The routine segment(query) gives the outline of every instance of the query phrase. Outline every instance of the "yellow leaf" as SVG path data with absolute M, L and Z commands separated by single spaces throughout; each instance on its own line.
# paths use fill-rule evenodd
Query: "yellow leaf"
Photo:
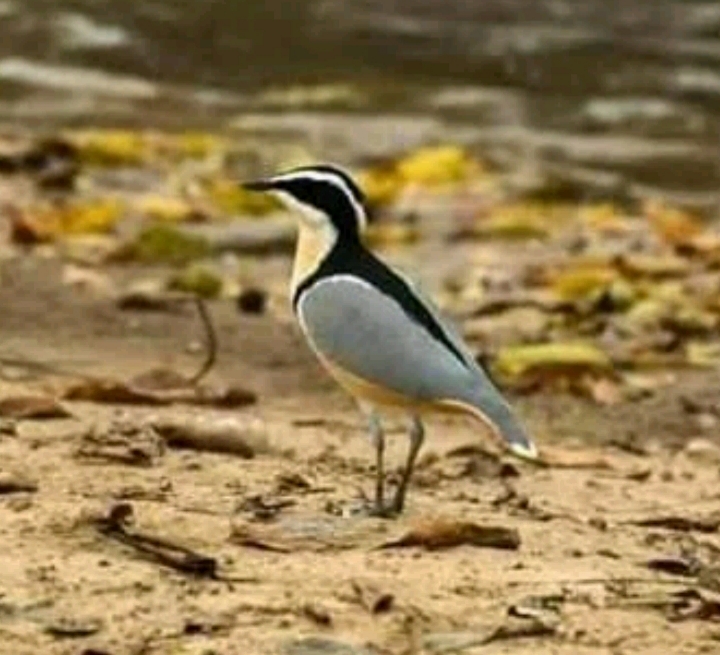
M 535 218 L 529 215 L 524 216 L 517 214 L 500 214 L 491 217 L 472 231 L 478 236 L 493 237 L 497 238 L 523 240 L 523 239 L 544 238 L 548 236 L 548 230 Z
M 113 229 L 123 214 L 124 206 L 119 200 L 111 198 L 93 201 L 73 203 L 65 206 L 42 209 L 30 212 L 33 216 L 33 222 L 38 226 L 40 231 L 57 236 L 63 234 L 107 233 Z
M 399 222 L 390 223 L 376 224 L 368 226 L 364 236 L 367 243 L 373 246 L 384 246 L 404 244 L 408 244 L 417 241 L 420 235 L 417 226 Z
M 511 239 L 520 239 L 543 238 L 549 235 L 549 224 L 558 225 L 564 220 L 562 212 L 542 204 L 521 202 L 496 206 L 489 211 L 485 211 L 476 219 L 476 223 L 469 229 L 472 234 L 479 237 L 493 237 Z
M 186 220 L 193 215 L 194 211 L 192 207 L 186 202 L 179 198 L 159 196 L 150 196 L 140 200 L 138 204 L 139 211 L 150 218 L 157 220 L 173 222 Z
M 600 233 L 613 234 L 622 234 L 627 232 L 632 227 L 628 218 L 618 213 L 617 208 L 611 203 L 604 203 L 600 204 L 590 205 L 581 208 L 579 214 L 580 220 L 586 224 L 589 228 Z
M 698 253 L 702 255 L 717 255 L 720 251 L 720 234 L 707 232 L 698 234 L 694 237 L 689 245 Z
M 215 152 L 222 152 L 226 144 L 224 139 L 217 135 L 198 131 L 188 131 L 177 133 L 162 133 L 148 132 L 144 133 L 146 155 L 156 157 L 163 157 L 169 160 L 176 161 L 186 159 L 204 159 Z
M 661 282 L 647 282 L 641 286 L 647 297 L 664 303 L 669 307 L 677 307 L 683 305 L 688 300 L 688 294 L 681 280 L 666 280 Z
M 624 317 L 624 322 L 628 327 L 634 331 L 640 331 L 652 328 L 657 327 L 663 318 L 667 315 L 668 309 L 666 304 L 656 299 L 643 299 L 635 304 Z
M 147 142 L 143 134 L 139 132 L 127 130 L 87 130 L 70 135 L 70 140 L 78 147 L 80 159 L 88 163 L 107 166 L 136 165 L 142 163 L 148 156 Z
M 358 181 L 359 185 L 365 194 L 368 202 L 372 206 L 385 206 L 390 204 L 397 198 L 401 191 L 403 186 L 403 181 L 397 172 L 394 167 L 386 166 L 377 166 L 379 167 L 366 169 L 358 173 Z
M 202 159 L 213 153 L 222 149 L 223 145 L 223 141 L 216 135 L 200 132 L 186 132 L 178 136 L 176 141 L 179 153 L 184 156 L 190 158 Z
M 478 161 L 473 159 L 464 149 L 451 145 L 431 146 L 418 149 L 397 162 L 397 171 L 405 182 L 429 186 L 445 185 L 445 184 L 464 181 L 482 172 L 482 168 Z
M 672 255 L 657 255 L 628 254 L 618 257 L 616 262 L 618 270 L 629 277 L 650 277 L 654 278 L 673 277 L 684 275 L 690 271 L 690 265 L 688 261 L 680 257 Z
M 689 243 L 702 232 L 702 225 L 698 218 L 688 213 L 666 205 L 658 200 L 647 200 L 644 204 L 643 210 L 652 227 L 661 238 L 671 245 L 683 245 Z
M 715 315 L 696 307 L 687 304 L 679 308 L 666 318 L 666 326 L 673 331 L 682 335 L 710 333 L 716 330 L 719 318 Z
M 207 192 L 211 200 L 218 209 L 227 214 L 264 215 L 278 208 L 278 202 L 269 194 L 252 193 L 244 190 L 237 182 L 227 179 L 214 179 L 210 184 Z
M 589 343 L 577 341 L 509 346 L 500 350 L 495 361 L 495 369 L 502 375 L 510 379 L 517 379 L 529 374 L 546 373 L 557 373 L 561 372 L 578 375 L 586 373 L 608 373 L 612 371 L 612 363 L 608 356 L 601 350 Z
M 575 268 L 569 268 L 558 273 L 553 276 L 550 283 L 551 290 L 560 298 L 564 300 L 575 300 L 584 299 L 599 291 L 606 289 L 618 278 L 618 273 L 614 268 L 607 266 L 579 266 Z
M 715 368 L 720 367 L 720 344 L 716 343 L 692 342 L 688 342 L 685 349 L 687 362 L 693 366 L 708 368 Z

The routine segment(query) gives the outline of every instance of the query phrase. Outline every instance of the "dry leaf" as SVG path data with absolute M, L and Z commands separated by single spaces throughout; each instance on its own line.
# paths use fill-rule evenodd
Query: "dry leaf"
M 185 404 L 229 409 L 243 407 L 256 402 L 258 398 L 254 392 L 240 388 L 214 389 L 199 385 L 190 385 L 186 378 L 171 371 L 155 370 L 141 375 L 127 382 L 108 379 L 89 379 L 69 386 L 63 393 L 63 399 L 108 404 L 153 405 Z
M 63 393 L 63 398 L 67 400 L 99 403 L 106 404 L 151 405 L 166 405 L 170 402 L 167 398 L 155 396 L 151 393 L 132 388 L 125 382 L 106 379 L 89 379 L 69 386 Z
M 618 272 L 611 266 L 590 265 L 586 266 L 581 265 L 563 270 L 553 275 L 550 280 L 550 288 L 559 298 L 567 300 L 578 300 L 588 298 L 593 294 L 609 287 L 618 278 Z
M 555 634 L 558 628 L 559 621 L 554 617 L 551 618 L 549 617 L 534 617 L 525 619 L 513 618 L 508 618 L 505 623 L 499 626 L 487 636 L 483 643 L 487 644 L 499 641 L 504 641 L 523 638 L 533 637 L 550 636 Z
M 645 565 L 649 570 L 685 577 L 694 577 L 697 573 L 698 563 L 690 559 L 671 557 L 663 557 L 661 558 L 653 558 L 647 561 Z
M 511 384 L 521 387 L 539 386 L 563 378 L 579 380 L 584 376 L 609 377 L 614 376 L 612 363 L 609 357 L 594 345 L 580 341 L 508 346 L 500 349 L 493 363 L 494 370 Z
M 33 493 L 38 490 L 38 486 L 36 482 L 23 476 L 7 472 L 2 472 L 0 475 L 0 494 L 7 494 L 28 492 Z
M 643 212 L 653 228 L 664 241 L 673 246 L 680 246 L 690 243 L 702 233 L 702 224 L 696 217 L 688 213 L 666 205 L 656 200 L 651 199 L 644 202 Z
M 706 264 L 713 267 L 717 266 L 720 253 L 720 234 L 713 232 L 704 232 L 695 236 L 691 241 L 684 243 L 681 250 L 684 254 L 691 255 L 696 255 L 704 259 Z
M 674 607 L 675 613 L 670 617 L 676 620 L 686 620 L 690 619 L 703 620 L 712 620 L 716 621 L 720 615 L 720 598 L 715 594 L 709 593 L 705 590 L 701 591 L 696 589 L 689 589 L 680 597 L 679 593 L 677 594 L 678 600 L 686 601 L 677 603 Z
M 542 464 L 555 468 L 580 469 L 589 469 L 610 470 L 614 468 L 612 462 L 602 451 L 586 449 L 580 450 L 569 450 L 551 446 L 544 446 L 541 453 L 541 460 Z
M 565 223 L 570 215 L 564 208 L 540 203 L 518 202 L 494 205 L 491 209 L 483 208 L 472 223 L 466 223 L 452 238 L 456 240 L 466 238 L 492 238 L 519 239 L 544 238 L 548 236 L 552 228 L 557 228 Z
M 682 516 L 660 516 L 632 521 L 631 524 L 641 527 L 663 528 L 674 531 L 685 532 L 691 532 L 695 531 L 705 533 L 713 533 L 717 532 L 720 525 L 720 518 L 716 517 L 693 518 Z
M 51 242 L 53 238 L 51 231 L 45 226 L 39 224 L 37 220 L 27 212 L 7 203 L 3 207 L 4 212 L 10 225 L 10 241 L 14 244 L 25 246 L 34 246 L 39 244 Z
M 195 209 L 190 203 L 183 199 L 171 196 L 167 197 L 156 195 L 152 195 L 144 198 L 138 202 L 137 208 L 140 213 L 151 219 L 162 221 L 177 222 L 189 220 L 196 217 L 197 213 Z
M 391 204 L 399 195 L 402 189 L 404 183 L 402 178 L 396 170 L 393 164 L 381 165 L 383 164 L 360 171 L 357 176 L 358 184 L 363 190 L 367 199 L 368 204 L 373 207 L 382 207 Z
M 619 255 L 615 260 L 615 264 L 620 272 L 629 277 L 648 277 L 658 279 L 687 275 L 691 269 L 690 263 L 686 259 L 673 255 L 649 255 L 633 253 Z
M 327 609 L 319 605 L 312 603 L 305 603 L 302 608 L 302 614 L 314 623 L 325 627 L 333 625 L 332 617 Z
M 534 637 L 550 636 L 555 634 L 559 626 L 558 616 L 546 614 L 527 618 L 520 618 L 510 615 L 499 625 L 477 630 L 430 634 L 425 636 L 423 640 L 423 651 L 437 655 L 463 652 L 478 648 L 495 642 Z
M 466 545 L 470 545 L 478 547 L 516 550 L 520 545 L 520 536 L 517 530 L 498 526 L 484 526 L 473 523 L 444 519 L 437 519 L 419 523 L 408 532 L 399 538 L 386 542 L 379 547 L 383 549 L 411 547 L 419 546 L 431 550 L 451 548 Z
M 80 160 L 90 164 L 108 166 L 121 166 L 142 164 L 148 155 L 147 139 L 143 133 L 126 130 L 102 130 L 97 129 L 76 132 L 69 135 L 70 142 L 77 148 Z
M 423 186 L 434 186 L 463 181 L 480 174 L 482 170 L 480 163 L 474 159 L 463 149 L 453 145 L 443 145 L 441 146 L 431 146 L 420 148 L 398 161 L 396 167 L 399 174 L 406 183 L 416 183 Z
M 538 216 L 532 213 L 504 212 L 494 212 L 472 228 L 470 233 L 466 232 L 464 236 L 472 236 L 482 238 L 515 239 L 519 240 L 526 239 L 541 239 L 548 236 L 548 229 L 541 222 Z
M 14 396 L 0 399 L 0 417 L 16 419 L 45 419 L 68 418 L 73 415 L 54 398 L 46 396 Z
M 633 229 L 632 221 L 626 216 L 620 213 L 617 207 L 610 203 L 603 203 L 601 204 L 591 204 L 580 208 L 579 213 L 580 220 L 590 229 L 595 232 L 606 235 L 625 235 Z
M 230 539 L 231 542 L 237 545 L 263 551 L 279 553 L 292 553 L 295 549 L 289 546 L 274 541 L 263 536 L 257 534 L 253 527 L 246 525 L 234 524 L 232 528 Z
M 364 235 L 365 242 L 373 247 L 384 247 L 414 243 L 419 239 L 420 235 L 417 225 L 400 222 L 383 222 L 369 225 Z
M 716 343 L 696 342 L 690 342 L 685 344 L 685 351 L 688 364 L 702 368 L 716 368 L 720 367 L 720 344 Z
M 169 447 L 173 448 L 230 454 L 249 459 L 254 457 L 259 452 L 266 453 L 270 451 L 266 426 L 257 420 L 243 421 L 236 419 L 215 420 L 208 418 L 184 418 L 180 420 L 165 419 L 153 421 L 152 426 L 163 438 Z
M 44 625 L 44 631 L 50 635 L 57 638 L 74 638 L 87 637 L 97 633 L 103 628 L 103 621 L 98 618 L 81 618 L 83 619 L 64 617 L 60 617 Z
M 93 426 L 82 436 L 81 444 L 75 453 L 76 457 L 90 461 L 111 462 L 134 466 L 151 466 L 164 454 L 165 444 L 161 437 L 152 427 L 120 422 L 115 422 L 103 427 Z

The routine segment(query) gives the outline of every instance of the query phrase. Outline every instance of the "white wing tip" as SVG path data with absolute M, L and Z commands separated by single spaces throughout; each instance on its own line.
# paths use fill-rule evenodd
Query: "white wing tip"
M 522 459 L 533 461 L 537 461 L 539 458 L 539 454 L 535 444 L 529 441 L 527 445 L 516 443 L 509 444 L 509 450 L 516 456 Z

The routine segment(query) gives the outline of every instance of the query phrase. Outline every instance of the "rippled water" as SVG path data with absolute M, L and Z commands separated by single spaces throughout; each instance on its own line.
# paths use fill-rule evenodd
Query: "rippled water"
M 269 107 L 257 102 L 257 91 L 294 84 L 355 84 L 363 100 L 340 96 L 340 108 L 357 112 L 419 113 L 455 125 L 458 138 L 506 149 L 529 148 L 542 159 L 628 175 L 637 183 L 694 190 L 714 190 L 720 181 L 720 3 L 683 0 L 294 0 L 235 1 L 225 0 L 0 0 L 0 101 L 0 117 L 13 120 L 78 122 L 83 120 L 205 122 L 252 111 L 258 121 Z

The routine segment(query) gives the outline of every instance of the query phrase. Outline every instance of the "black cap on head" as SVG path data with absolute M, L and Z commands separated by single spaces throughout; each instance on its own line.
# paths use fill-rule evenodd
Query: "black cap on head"
M 247 182 L 242 185 L 245 189 L 256 191 L 277 191 L 290 196 L 297 202 L 325 215 L 338 231 L 346 235 L 357 235 L 366 222 L 366 214 L 364 202 L 364 195 L 350 175 L 335 165 L 316 165 L 299 167 L 266 179 Z

